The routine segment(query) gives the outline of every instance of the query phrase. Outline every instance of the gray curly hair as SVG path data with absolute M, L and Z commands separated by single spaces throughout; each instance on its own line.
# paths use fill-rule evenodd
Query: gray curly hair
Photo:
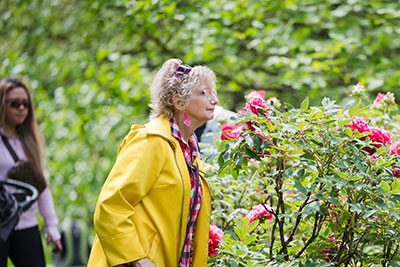
M 189 73 L 176 77 L 175 74 L 177 66 L 183 63 L 180 59 L 168 59 L 163 65 L 156 75 L 153 83 L 150 88 L 151 94 L 151 102 L 150 106 L 151 110 L 150 119 L 155 118 L 161 115 L 168 119 L 172 118 L 176 111 L 173 101 L 175 94 L 184 106 L 188 105 L 190 97 L 195 89 L 203 83 L 205 82 L 211 84 L 215 90 L 216 77 L 214 72 L 210 68 L 203 66 L 194 66 Z

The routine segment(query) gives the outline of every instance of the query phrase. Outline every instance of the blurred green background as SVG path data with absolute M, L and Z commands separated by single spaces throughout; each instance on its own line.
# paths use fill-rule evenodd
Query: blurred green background
M 393 92 L 399 100 L 400 61 L 400 2 L 381 0 L 263 0 L 229 1 L 223 0 L 147 1 L 121 0 L 1 0 L 0 5 L 0 74 L 2 78 L 11 76 L 23 79 L 32 90 L 41 128 L 46 138 L 46 168 L 60 221 L 66 218 L 79 218 L 90 224 L 99 191 L 115 159 L 118 146 L 133 124 L 146 122 L 148 114 L 149 93 L 148 89 L 154 75 L 165 60 L 176 57 L 191 65 L 205 64 L 215 70 L 218 78 L 217 88 L 221 105 L 228 109 L 237 110 L 244 104 L 244 96 L 253 89 L 267 91 L 267 98 L 274 96 L 297 107 L 307 95 L 312 105 L 319 104 L 323 97 L 329 97 L 339 103 L 345 103 L 353 86 L 360 80 L 367 89 L 369 98 L 373 100 L 377 92 Z

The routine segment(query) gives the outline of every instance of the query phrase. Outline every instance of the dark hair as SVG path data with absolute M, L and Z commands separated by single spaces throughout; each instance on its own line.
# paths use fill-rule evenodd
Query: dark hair
M 6 115 L 6 97 L 9 92 L 16 88 L 23 88 L 26 92 L 28 96 L 29 103 L 28 110 L 28 114 L 24 122 L 16 127 L 16 131 L 17 135 L 21 142 L 23 146 L 24 151 L 27 158 L 33 164 L 36 171 L 40 174 L 40 178 L 46 181 L 43 173 L 42 166 L 42 157 L 43 139 L 36 120 L 31 96 L 27 87 L 23 82 L 17 79 L 13 78 L 7 78 L 0 81 L 0 127 L 4 127 L 5 123 Z

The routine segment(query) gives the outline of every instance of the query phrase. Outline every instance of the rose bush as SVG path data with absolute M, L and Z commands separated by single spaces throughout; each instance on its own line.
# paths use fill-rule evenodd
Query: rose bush
M 217 147 L 203 147 L 207 164 L 206 168 L 213 196 L 212 221 L 225 232 L 218 255 L 210 258 L 208 266 L 399 266 L 400 258 L 400 181 L 398 177 L 400 162 L 398 151 L 400 117 L 397 113 L 397 105 L 392 101 L 380 101 L 363 107 L 360 96 L 356 94 L 353 103 L 345 108 L 326 98 L 322 100 L 322 105 L 310 107 L 306 98 L 299 109 L 284 103 L 284 112 L 255 98 L 251 98 L 243 111 L 238 113 L 236 124 L 247 125 L 252 127 L 242 127 L 239 136 L 221 142 Z

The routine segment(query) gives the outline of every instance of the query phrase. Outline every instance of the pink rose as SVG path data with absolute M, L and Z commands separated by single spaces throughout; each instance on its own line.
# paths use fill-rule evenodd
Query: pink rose
M 385 98 L 386 94 L 380 93 L 378 93 L 374 102 L 377 103 L 381 101 Z
M 223 123 L 221 127 L 222 132 L 221 133 L 221 140 L 237 140 L 240 134 L 243 132 L 243 128 L 244 124 L 237 124 L 237 125 L 229 123 Z
M 356 130 L 361 133 L 365 132 L 369 132 L 369 127 L 366 119 L 362 117 L 353 117 L 353 120 L 346 126 L 350 128 L 354 131 Z
M 382 147 L 381 146 L 380 144 L 386 145 L 387 144 L 391 145 L 390 144 L 393 142 L 391 141 L 392 137 L 391 135 L 387 130 L 376 127 L 371 127 L 369 131 L 372 133 L 369 135 L 368 136 L 372 142 L 381 143 L 376 146 L 378 147 Z
M 363 150 L 367 151 L 370 155 L 374 154 L 376 152 L 376 148 L 379 148 L 383 145 L 389 144 L 389 146 L 392 142 L 391 141 L 392 135 L 387 131 L 383 129 L 375 127 L 371 127 L 368 131 L 372 133 L 367 136 L 372 142 L 379 144 L 374 144 L 374 146 L 372 147 L 364 147 Z
M 260 98 L 265 99 L 266 93 L 266 91 L 265 90 L 255 91 L 257 90 L 252 90 L 249 94 L 244 97 L 249 100 L 256 98 Z
M 390 146 L 389 155 L 391 155 L 395 154 L 400 155 L 400 141 L 398 141 L 394 143 Z
M 218 228 L 215 224 L 211 224 L 210 227 L 209 235 L 208 248 L 208 252 L 209 256 L 217 256 L 219 253 L 219 244 L 222 240 L 224 235 L 222 230 Z
M 247 102 L 245 108 L 245 110 L 250 111 L 257 115 L 258 115 L 259 111 L 261 111 L 261 109 L 267 109 L 268 107 L 267 102 L 263 99 L 259 97 L 252 99 Z
M 273 215 L 266 210 L 262 204 L 258 204 L 260 205 L 253 206 L 251 211 L 246 215 L 250 220 L 249 219 L 249 223 L 251 223 L 255 220 L 261 216 L 265 215 L 267 220 L 272 221 L 273 219 Z

